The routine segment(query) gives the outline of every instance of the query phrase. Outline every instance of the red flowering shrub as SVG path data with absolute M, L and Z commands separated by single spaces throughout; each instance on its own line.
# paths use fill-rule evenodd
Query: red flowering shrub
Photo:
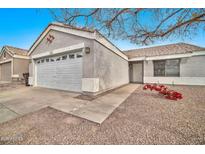
M 153 90 L 154 90 L 165 96 L 166 99 L 175 100 L 181 99 L 183 98 L 181 93 L 177 92 L 173 90 L 168 90 L 168 88 L 166 86 L 162 85 L 152 84 L 154 85 L 148 84 L 146 84 L 143 88 L 143 90 L 147 90 L 148 89 L 152 91 Z

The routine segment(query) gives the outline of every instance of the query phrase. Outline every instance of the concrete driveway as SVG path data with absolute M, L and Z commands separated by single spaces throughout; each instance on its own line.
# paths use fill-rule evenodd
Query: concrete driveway
M 48 106 L 61 111 L 92 121 L 101 124 L 120 104 L 140 85 L 134 84 L 130 84 L 110 92 L 91 101 L 75 98 L 81 94 L 63 91 L 47 89 L 45 88 L 21 87 L 7 91 L 0 91 L 0 123 L 4 122 L 29 113 L 34 112 L 43 108 L 48 107 Z

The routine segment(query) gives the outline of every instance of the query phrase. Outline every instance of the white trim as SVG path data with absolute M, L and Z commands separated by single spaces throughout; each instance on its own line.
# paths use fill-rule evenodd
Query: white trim
M 168 55 L 161 56 L 147 57 L 146 60 L 157 60 L 170 59 L 181 58 L 190 57 L 193 55 L 190 53 L 186 54 L 182 54 Z
M 99 78 L 82 78 L 82 91 L 87 92 L 98 92 L 99 90 Z
M 195 56 L 205 55 L 205 51 L 197 51 L 197 52 L 182 54 L 165 55 L 160 56 L 146 57 L 138 57 L 129 59 L 129 61 L 134 61 L 149 60 L 157 60 L 168 59 L 183 58 Z
M 91 39 L 95 39 L 95 36 L 93 32 L 82 31 L 80 30 L 73 29 L 66 27 L 62 27 L 59 25 L 60 26 L 55 25 L 51 25 L 50 27 L 50 31 L 51 29 L 54 30 L 62 32 L 67 33 L 74 35 L 75 35 L 86 38 Z
M 67 27 L 63 27 L 62 24 L 56 24 L 56 23 L 53 25 L 51 25 L 47 27 L 47 28 L 37 40 L 29 51 L 28 55 L 30 55 L 37 46 L 47 34 L 50 30 L 54 30 L 75 35 L 86 38 L 90 39 L 95 40 L 103 45 L 115 53 L 119 56 L 125 59 L 126 60 L 128 60 L 128 57 L 124 54 L 116 47 L 106 39 L 98 33 L 96 32 L 90 32 L 78 30 Z
M 4 52 L 7 52 L 12 58 L 13 56 L 11 52 L 10 54 L 10 51 L 7 47 L 3 47 L 1 51 L 2 51 L 0 54 L 0 58 Z
M 85 48 L 85 44 L 83 43 L 79 43 L 81 44 L 78 44 L 70 46 L 63 48 L 56 49 L 52 51 L 48 52 L 46 52 L 39 54 L 34 55 L 30 58 L 34 59 L 48 56 L 53 55 L 59 54 L 62 53 L 71 51 L 80 49 Z
M 36 86 L 37 86 L 37 68 L 34 60 L 32 60 L 33 68 L 33 74 L 34 78 L 33 79 L 33 85 Z
M 14 58 L 27 59 L 31 59 L 27 56 L 15 55 L 12 57 Z
M 9 55 L 13 57 L 13 52 L 6 47 L 5 48 L 6 50 Z
M 29 77 L 28 80 L 29 85 L 33 86 L 33 79 L 34 81 L 33 77 Z
M 14 64 L 13 59 L 12 57 L 11 64 L 11 78 L 13 76 L 14 68 Z
M 167 84 L 182 85 L 205 85 L 205 77 L 144 77 L 144 83 L 152 83 Z
M 128 60 L 128 57 L 120 51 L 119 50 L 118 48 L 111 43 L 100 34 L 101 33 L 96 32 L 94 33 L 95 35 L 95 40 L 103 45 L 114 52 L 115 53 L 126 60 Z
M 128 60 L 130 61 L 142 61 L 146 60 L 146 57 L 138 57 L 134 58 Z
M 28 54 L 29 56 L 41 41 L 47 34 L 50 30 L 51 28 L 52 27 L 48 27 L 44 32 L 43 34 L 42 32 L 42 36 L 41 34 L 40 38 L 37 39 L 37 40 L 30 50 L 29 50 Z
M 53 30 L 62 32 L 71 34 L 83 37 L 90 39 L 94 39 L 94 37 L 93 33 L 90 32 L 89 34 L 89 32 L 81 31 L 73 29 L 63 27 L 52 25 L 50 25 L 44 32 L 41 36 L 32 47 L 29 51 L 28 55 L 30 55 L 37 46 L 47 34 L 50 30 Z
M 193 51 L 192 56 L 196 56 L 205 55 L 205 51 L 196 51 L 198 52 L 194 52 Z
M 5 47 L 8 52 L 9 50 L 10 55 L 13 56 L 13 52 L 7 47 Z
M 12 78 L 19 78 L 20 77 L 19 74 L 14 74 L 13 73 Z
M 9 48 L 5 47 L 4 48 L 3 46 L 2 51 L 0 54 L 0 58 L 4 52 L 7 52 L 11 57 L 15 58 L 28 59 L 30 58 L 27 56 L 19 55 L 13 54 L 13 53 Z
M 1 61 L 0 64 L 7 63 L 12 61 L 12 59 L 7 59 L 9 60 Z

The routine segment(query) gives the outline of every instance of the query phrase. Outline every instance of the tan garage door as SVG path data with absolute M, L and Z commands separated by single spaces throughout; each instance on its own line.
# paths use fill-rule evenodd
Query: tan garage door
M 0 68 L 1 74 L 0 72 L 1 77 L 1 79 L 0 77 L 1 81 L 11 81 L 11 62 L 7 62 L 9 63 L 5 63 L 0 65 L 1 69 Z

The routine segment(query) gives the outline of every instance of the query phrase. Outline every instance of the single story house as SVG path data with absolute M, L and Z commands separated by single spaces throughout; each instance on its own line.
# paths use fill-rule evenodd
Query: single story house
M 131 82 L 148 83 L 174 84 L 179 85 L 205 85 L 205 48 L 199 47 L 194 45 L 183 43 L 178 43 L 176 44 L 172 44 L 160 46 L 124 51 L 124 53 L 128 56 L 129 60 L 130 80 Z
M 1 49 L 0 56 L 0 79 L 1 83 L 3 81 L 10 82 L 14 80 L 18 80 L 18 81 L 23 79 L 23 73 L 27 73 L 29 70 L 28 66 L 29 62 L 29 58 L 27 54 L 27 50 L 21 49 L 14 47 L 9 46 L 5 46 Z
M 122 51 L 113 44 L 96 30 L 91 30 L 73 27 L 59 23 L 51 23 L 41 34 L 30 48 L 28 54 L 30 58 L 29 69 L 29 83 L 34 86 L 38 86 L 43 87 L 70 91 L 81 92 L 88 94 L 97 94 L 126 84 L 130 82 L 147 83 L 183 84 L 190 85 L 205 85 L 205 49 L 200 47 L 182 43 L 164 46 L 143 49 L 139 49 L 128 51 Z

